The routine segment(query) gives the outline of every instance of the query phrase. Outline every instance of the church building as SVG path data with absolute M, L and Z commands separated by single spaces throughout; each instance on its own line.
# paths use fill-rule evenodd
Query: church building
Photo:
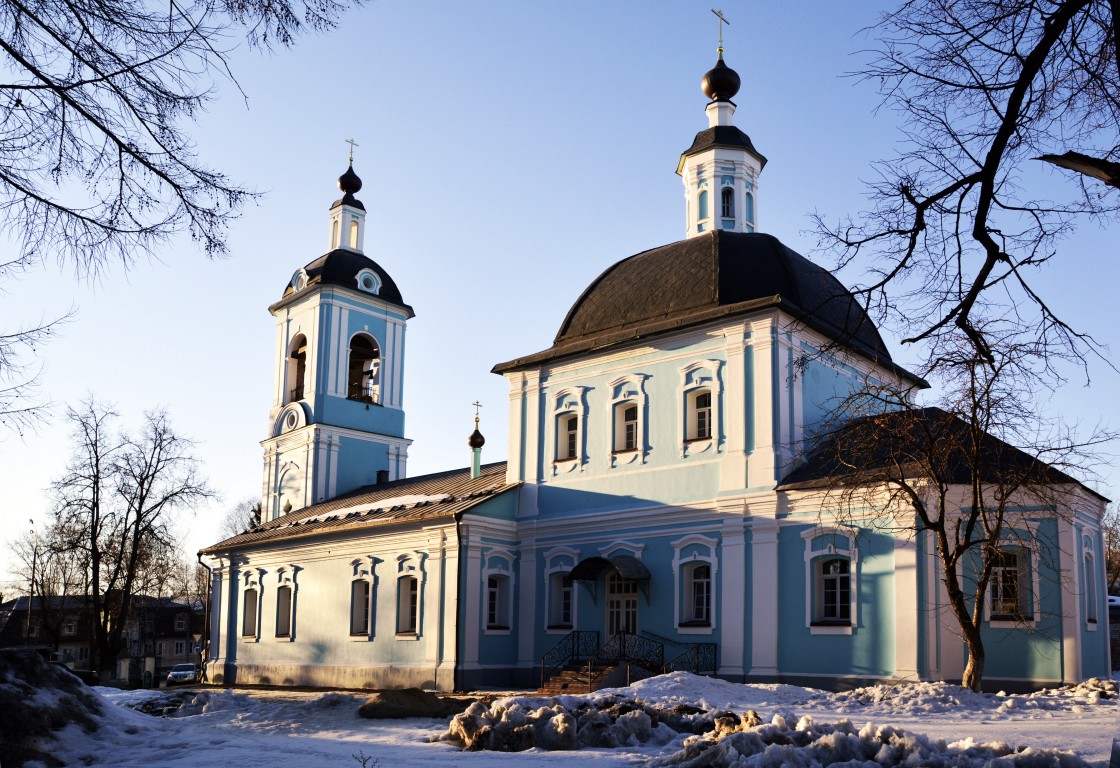
M 414 312 L 386 270 L 364 254 L 365 212 L 353 163 L 338 181 L 343 196 L 330 208 L 329 251 L 296 271 L 269 310 L 277 320 L 273 399 L 264 450 L 261 526 L 201 551 L 214 577 L 206 672 L 211 682 L 381 688 L 413 685 L 443 690 L 540 685 L 578 667 L 582 684 L 618 683 L 619 670 L 688 670 L 736 681 L 785 682 L 831 687 L 868 681 L 960 679 L 967 655 L 945 596 L 931 536 L 898 534 L 830 507 L 801 456 L 806 440 L 825 424 L 838 399 L 873 382 L 916 390 L 926 383 L 895 363 L 869 316 L 836 277 L 759 229 L 760 177 L 767 161 L 733 119 L 740 78 L 722 59 L 702 79 L 708 121 L 676 165 L 685 190 L 686 239 L 625 258 L 604 270 L 571 307 L 550 347 L 494 366 L 509 384 L 508 461 L 481 465 L 482 435 L 475 420 L 471 467 L 409 478 L 403 404 L 406 327 Z M 1007 577 L 985 605 L 986 679 L 1013 686 L 1056 684 L 1109 673 L 1100 496 L 1062 474 L 1071 489 L 1058 508 L 1022 505 L 1008 524 Z

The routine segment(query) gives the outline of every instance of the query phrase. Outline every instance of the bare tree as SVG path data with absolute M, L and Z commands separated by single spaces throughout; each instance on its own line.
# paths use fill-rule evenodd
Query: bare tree
M 805 455 L 806 461 L 783 481 L 783 490 L 813 490 L 822 494 L 822 513 L 861 525 L 886 529 L 896 536 L 930 536 L 950 609 L 969 653 L 961 684 L 978 691 L 983 681 L 986 655 L 981 629 L 986 609 L 1014 622 L 1028 617 L 1027 586 L 1019 582 L 1019 571 L 1034 546 L 1023 509 L 1034 506 L 1064 514 L 1076 496 L 1091 493 L 1062 469 L 1085 468 L 1092 449 L 1114 436 L 1100 433 L 1082 441 L 1068 433 L 1042 434 L 1035 411 L 1022 394 L 1018 350 L 996 346 L 994 362 L 971 353 L 954 361 L 956 380 L 950 382 L 940 407 L 919 407 L 912 402 L 909 392 L 883 385 L 870 386 L 848 397 L 836 412 L 835 428 L 819 436 Z
M 869 66 L 857 74 L 879 83 L 887 107 L 901 113 L 906 143 L 902 153 L 877 165 L 878 178 L 869 185 L 870 210 L 832 225 L 819 216 L 816 222 L 823 246 L 842 249 L 841 266 L 858 259 L 870 269 L 870 281 L 858 289 L 868 306 L 903 329 L 906 343 L 927 341 L 930 359 L 936 363 L 940 343 L 964 336 L 984 361 L 996 365 L 993 338 L 1004 339 L 1010 330 L 1038 342 L 1033 352 L 1042 375 L 1062 377 L 1052 366 L 1061 357 L 1083 365 L 1086 352 L 1100 351 L 1091 337 L 1069 326 L 1053 308 L 1037 280 L 1038 268 L 1054 259 L 1058 241 L 1081 220 L 1114 218 L 1120 203 L 1120 192 L 1102 182 L 1120 156 L 1120 3 L 1113 0 L 907 0 L 873 27 L 882 42 Z M 1028 177 L 1040 156 L 1072 152 L 1097 162 L 1094 176 L 1056 171 L 1041 193 L 1033 189 Z
M 261 519 L 261 500 L 257 498 L 246 498 L 239 502 L 225 514 L 217 533 L 220 540 L 228 539 L 254 529 L 260 525 Z
M 173 0 L 163 6 L 138 0 L 94 0 L 54 3 L 9 0 L 0 6 L 0 107 L 4 128 L 0 135 L 0 222 L 18 243 L 18 254 L 0 265 L 0 282 L 45 259 L 54 259 L 83 276 L 96 275 L 112 261 L 127 267 L 136 257 L 151 253 L 184 231 L 211 257 L 226 253 L 226 225 L 252 194 L 198 160 L 189 128 L 215 94 L 219 80 L 234 82 L 229 59 L 235 32 L 242 32 L 251 47 L 289 46 L 302 31 L 331 29 L 346 8 L 363 0 Z M 34 370 L 24 362 L 31 350 L 58 328 L 49 321 L 0 333 L 0 427 L 24 427 L 35 422 Z
M 74 428 L 74 453 L 66 474 L 53 485 L 57 506 L 55 525 L 62 543 L 70 551 L 79 553 L 88 565 L 89 593 L 94 615 L 95 655 L 98 669 L 110 677 L 112 665 L 123 643 L 123 634 L 134 596 L 165 584 L 175 552 L 170 515 L 193 507 L 213 495 L 199 474 L 192 443 L 172 430 L 166 412 L 147 413 L 142 431 L 137 436 L 115 431 L 115 412 L 91 398 L 78 410 L 70 410 L 68 416 Z

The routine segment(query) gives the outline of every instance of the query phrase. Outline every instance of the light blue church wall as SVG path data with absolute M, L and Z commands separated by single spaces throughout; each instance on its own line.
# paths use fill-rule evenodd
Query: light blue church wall
M 466 588 L 481 589 L 480 616 L 467 618 L 465 627 L 478 626 L 482 636 L 479 646 L 479 664 L 493 666 L 513 666 L 518 654 L 518 634 L 521 628 L 517 610 L 520 592 L 524 585 L 518 584 L 517 576 L 520 561 L 516 540 L 486 536 L 482 540 L 481 582 L 473 586 L 467 584 Z M 498 623 L 503 628 L 495 628 L 488 625 L 488 579 L 492 576 L 505 579 L 508 590 L 504 604 L 499 607 Z M 507 554 L 514 555 L 511 561 Z
M 1080 623 L 1082 676 L 1087 677 L 1099 674 L 1102 660 L 1109 661 L 1108 616 L 1104 575 L 1099 565 L 1104 562 L 1103 540 L 1099 530 L 1087 515 L 1079 514 L 1074 525 L 1075 536 L 1080 545 L 1077 554 L 1078 582 L 1082 587 L 1077 595 L 1068 595 L 1067 602 L 1078 601 Z
M 776 580 L 781 586 L 779 605 L 779 669 L 786 675 L 835 675 L 839 669 L 852 676 L 883 676 L 891 674 L 895 668 L 894 649 L 895 645 L 894 546 L 892 537 L 866 528 L 860 529 L 855 538 L 859 556 L 852 565 L 854 587 L 857 591 L 851 634 L 814 634 L 806 619 L 812 612 L 810 602 L 815 589 L 812 562 L 806 565 L 803 533 L 815 529 L 814 525 L 787 524 L 779 530 L 779 573 Z M 841 537 L 819 536 L 811 540 L 813 557 L 826 555 L 824 547 L 831 542 L 838 549 L 848 547 L 847 540 Z

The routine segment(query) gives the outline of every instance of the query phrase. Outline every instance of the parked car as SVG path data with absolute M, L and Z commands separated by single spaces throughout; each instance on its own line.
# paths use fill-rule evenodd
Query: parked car
M 85 684 L 91 686 L 99 684 L 99 677 L 97 672 L 92 670 L 85 670 L 73 669 L 61 661 L 50 661 L 51 664 L 65 670 L 72 675 L 79 678 Z
M 178 684 L 194 683 L 196 679 L 196 669 L 194 664 L 175 664 L 168 674 L 166 680 L 166 686 Z
M 1111 609 L 1120 608 L 1120 595 L 1108 595 L 1108 607 L 1111 611 Z

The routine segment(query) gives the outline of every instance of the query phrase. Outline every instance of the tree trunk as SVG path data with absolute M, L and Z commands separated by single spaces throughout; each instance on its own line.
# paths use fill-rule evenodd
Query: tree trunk
M 980 691 L 983 678 L 985 663 L 985 650 L 979 635 L 979 630 L 972 626 L 965 628 L 964 637 L 968 653 L 968 660 L 962 678 L 962 685 L 976 692 Z

